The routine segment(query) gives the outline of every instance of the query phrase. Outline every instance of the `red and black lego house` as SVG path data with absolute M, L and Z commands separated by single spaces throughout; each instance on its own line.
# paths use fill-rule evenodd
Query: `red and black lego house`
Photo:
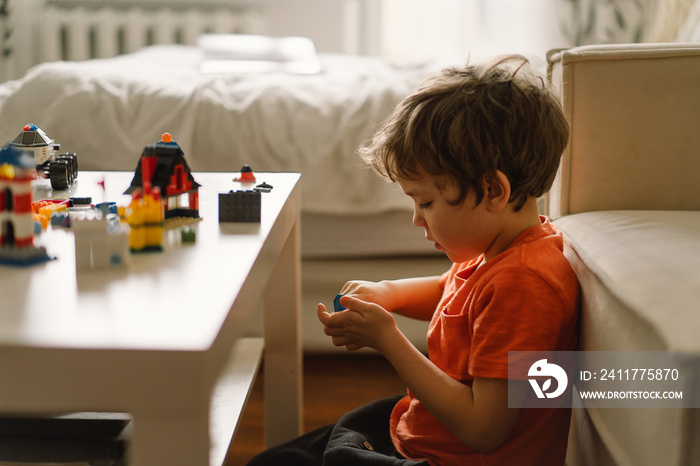
M 200 186 L 194 179 L 179 145 L 174 141 L 169 133 L 165 133 L 159 143 L 146 146 L 143 151 L 130 186 L 124 193 L 132 195 L 138 190 L 149 192 L 152 188 L 159 188 L 164 207 L 164 218 L 188 217 L 199 218 L 199 195 L 198 190 Z

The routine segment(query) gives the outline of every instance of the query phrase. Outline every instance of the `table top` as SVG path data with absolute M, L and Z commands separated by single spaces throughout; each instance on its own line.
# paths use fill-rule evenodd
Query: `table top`
M 122 350 L 206 351 L 214 343 L 235 302 L 253 298 L 240 295 L 252 269 L 262 262 L 274 263 L 266 249 L 269 243 L 281 243 L 268 247 L 281 248 L 288 231 L 275 234 L 276 225 L 293 222 L 294 211 L 286 212 L 289 198 L 294 199 L 291 209 L 299 209 L 299 196 L 293 191 L 301 175 L 294 173 L 256 173 L 258 183 L 267 182 L 273 186 L 271 193 L 262 193 L 262 217 L 260 223 L 218 223 L 218 194 L 240 189 L 251 189 L 252 185 L 233 181 L 235 173 L 193 173 L 195 180 L 202 185 L 199 191 L 199 208 L 202 221 L 196 224 L 196 240 L 194 244 L 181 244 L 179 229 L 164 232 L 164 252 L 133 254 L 127 266 L 76 272 L 74 237 L 70 230 L 51 227 L 34 241 L 46 246 L 48 253 L 58 259 L 29 267 L 0 266 L 0 347 L 30 347 L 76 349 L 80 348 Z M 133 178 L 133 172 L 80 172 L 76 185 L 68 191 L 54 192 L 55 196 L 92 196 L 93 202 L 116 201 L 118 205 L 127 206 L 130 198 L 122 194 Z M 35 192 L 35 200 L 44 197 L 40 186 Z M 104 192 L 97 184 L 102 179 L 106 183 Z M 253 307 L 254 303 L 245 302 L 246 306 Z

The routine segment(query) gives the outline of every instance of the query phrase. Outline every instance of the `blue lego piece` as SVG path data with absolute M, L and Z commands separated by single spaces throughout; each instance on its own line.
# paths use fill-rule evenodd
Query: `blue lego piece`
M 58 212 L 53 212 L 51 213 L 50 222 L 52 226 L 61 227 L 65 221 L 65 220 L 68 216 L 68 213 L 64 211 L 60 211 Z
M 340 303 L 340 299 L 344 296 L 342 294 L 338 294 L 335 298 L 333 303 L 334 307 L 334 312 L 338 312 L 343 311 L 348 309 Z
M 7 164 L 20 167 L 26 169 L 32 168 L 35 166 L 33 157 L 31 152 L 25 151 L 11 145 L 7 145 L 7 146 L 0 148 L 0 165 Z
M 116 204 L 116 202 L 103 202 L 98 204 L 97 203 L 96 208 L 100 210 L 105 217 L 109 214 L 117 214 L 118 212 L 118 208 Z
M 38 264 L 56 259 L 56 257 L 49 256 L 44 247 L 15 248 L 13 247 L 0 246 L 0 264 L 14 266 L 19 266 L 23 267 Z

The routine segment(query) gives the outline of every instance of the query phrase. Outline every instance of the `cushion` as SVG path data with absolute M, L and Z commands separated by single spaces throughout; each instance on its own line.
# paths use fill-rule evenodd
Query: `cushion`
M 580 349 L 587 351 L 684 351 L 697 368 L 700 348 L 698 333 L 700 290 L 700 212 L 666 211 L 599 211 L 570 215 L 554 221 L 563 231 L 567 244 L 566 254 L 578 275 L 582 288 Z M 577 438 L 568 451 L 567 465 L 623 465 L 662 464 L 675 465 L 696 464 L 700 456 L 700 446 L 693 439 L 700 420 L 700 409 L 647 408 L 643 409 L 596 409 L 574 410 L 571 434 Z M 653 438 L 653 448 L 648 446 Z M 688 392 L 697 393 L 697 388 Z
M 589 212 L 563 217 L 555 222 L 563 231 L 567 242 L 576 254 L 572 261 L 581 265 L 579 278 L 584 288 L 590 288 L 595 294 L 583 292 L 585 300 L 595 301 L 596 306 L 583 311 L 594 310 L 605 314 L 594 317 L 595 329 L 584 329 L 582 344 L 585 350 L 649 350 L 700 351 L 697 325 L 687 325 L 700 319 L 697 308 L 700 301 L 700 212 L 664 211 L 605 211 Z M 612 319 L 613 314 L 624 314 L 625 325 Z M 587 330 L 595 330 L 595 334 L 585 334 Z

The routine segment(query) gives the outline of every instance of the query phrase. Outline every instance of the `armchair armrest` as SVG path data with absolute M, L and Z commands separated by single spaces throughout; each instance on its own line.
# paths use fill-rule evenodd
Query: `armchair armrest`
M 700 44 L 626 44 L 589 46 L 552 51 L 547 55 L 550 81 L 561 97 L 565 114 L 571 125 L 571 137 L 563 155 L 559 173 L 547 201 L 547 213 L 553 218 L 580 212 L 606 210 L 700 210 L 700 85 Z

